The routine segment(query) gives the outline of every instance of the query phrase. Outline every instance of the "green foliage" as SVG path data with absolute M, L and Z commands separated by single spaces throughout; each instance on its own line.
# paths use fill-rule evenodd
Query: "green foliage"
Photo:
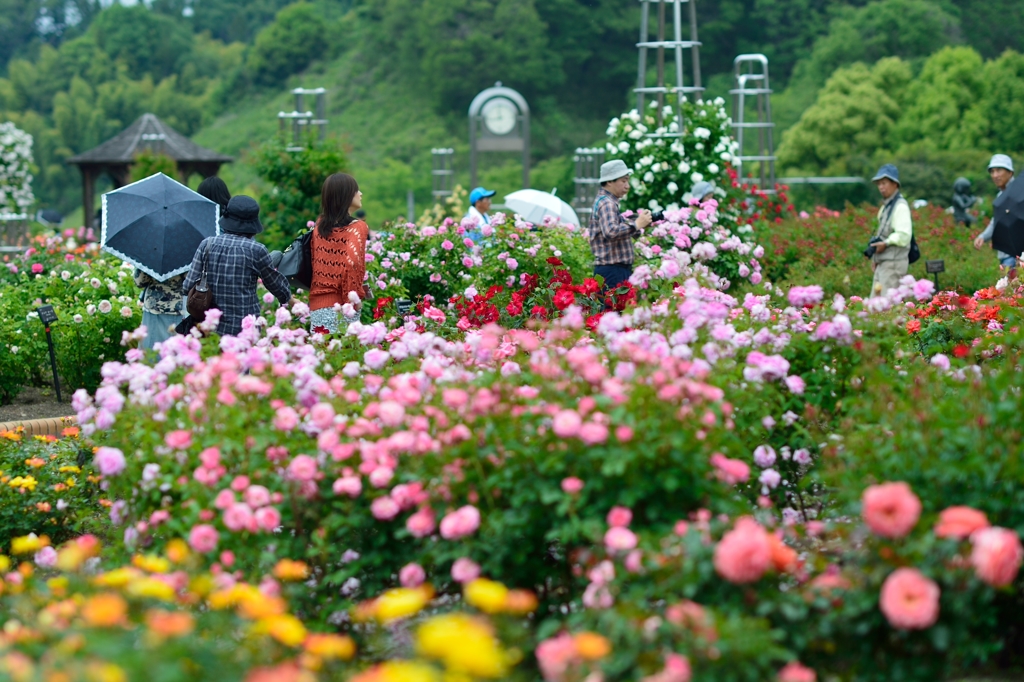
M 136 79 L 149 75 L 158 80 L 171 75 L 176 71 L 180 59 L 192 49 L 192 35 L 186 26 L 170 18 L 151 11 L 141 3 L 128 7 L 118 4 L 114 4 L 97 16 L 92 25 L 90 33 L 98 48 L 108 56 L 126 67 L 131 78 Z
M 260 197 L 261 221 L 266 229 L 258 238 L 271 249 L 283 250 L 307 228 L 307 223 L 316 219 L 319 214 L 319 202 L 323 183 L 330 174 L 346 171 L 347 160 L 339 145 L 333 140 L 322 142 L 310 140 L 302 151 L 294 152 L 288 151 L 280 140 L 265 143 L 253 156 L 254 167 L 271 189 Z
M 136 156 L 132 167 L 131 168 L 130 181 L 135 182 L 144 179 L 159 172 L 172 178 L 176 177 L 177 172 L 176 163 L 173 159 L 163 154 L 155 153 L 149 150 L 146 150 Z
M 909 66 L 899 58 L 882 59 L 872 69 L 860 63 L 839 69 L 829 79 L 813 107 L 805 111 L 798 124 L 786 133 L 778 150 L 779 164 L 784 168 L 799 169 L 807 174 L 838 175 L 864 175 L 872 164 L 875 154 L 886 146 L 888 139 L 900 117 L 904 91 L 912 78 Z
M 329 55 L 333 42 L 328 34 L 328 27 L 317 8 L 307 2 L 298 2 L 279 11 L 274 21 L 257 34 L 247 67 L 255 81 L 263 85 L 278 86 L 289 76 L 303 70 L 316 58 Z

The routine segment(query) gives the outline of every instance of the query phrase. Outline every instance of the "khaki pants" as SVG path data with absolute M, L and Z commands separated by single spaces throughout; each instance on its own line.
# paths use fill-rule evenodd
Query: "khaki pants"
M 888 291 L 899 287 L 899 280 L 908 273 L 909 265 L 908 259 L 903 259 L 880 261 L 875 267 L 872 287 L 870 295 L 875 296 L 881 295 Z

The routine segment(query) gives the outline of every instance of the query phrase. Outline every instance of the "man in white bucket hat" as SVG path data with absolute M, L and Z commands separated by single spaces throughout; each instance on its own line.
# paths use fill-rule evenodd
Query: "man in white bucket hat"
M 988 166 L 989 175 L 998 189 L 998 198 L 1014 178 L 1014 168 L 1012 160 L 1007 154 L 994 154 Z M 994 233 L 995 221 L 993 217 L 984 231 L 975 238 L 974 245 L 976 249 L 981 249 L 985 242 L 991 242 Z M 996 250 L 996 254 L 1001 268 L 1006 268 L 1013 270 L 1016 266 L 1016 258 L 1012 255 Z
M 651 224 L 652 219 L 650 211 L 640 209 L 635 223 L 626 220 L 621 214 L 619 202 L 629 192 L 631 171 L 622 160 L 613 160 L 602 165 L 599 180 L 601 187 L 596 199 L 589 223 L 590 244 L 594 258 L 594 273 L 604 278 L 605 290 L 613 289 L 628 280 L 632 273 L 634 258 L 633 240 L 639 237 L 642 230 Z

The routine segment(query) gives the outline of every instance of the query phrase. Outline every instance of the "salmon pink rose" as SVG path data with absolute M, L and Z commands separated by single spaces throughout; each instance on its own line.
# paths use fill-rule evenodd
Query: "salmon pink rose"
M 206 553 L 214 551 L 217 546 L 219 538 L 219 534 L 215 528 L 207 524 L 198 524 L 191 529 L 188 540 L 189 546 L 195 551 L 201 553 Z
M 777 682 L 816 682 L 817 679 L 815 671 L 795 661 L 789 663 L 783 668 L 780 671 L 777 678 Z
M 922 507 L 920 500 L 905 482 L 892 482 L 868 487 L 862 497 L 862 514 L 866 523 L 873 532 L 883 537 L 898 538 L 905 536 L 913 529 L 919 518 Z
M 973 546 L 971 562 L 979 579 L 994 587 L 1006 587 L 1014 582 L 1024 558 L 1024 551 L 1017 533 L 1009 529 L 995 527 L 979 530 L 971 536 Z
M 926 629 L 935 624 L 938 618 L 940 590 L 937 584 L 920 573 L 917 569 L 904 567 L 896 570 L 887 577 L 882 587 L 880 597 L 880 609 L 893 627 L 906 630 Z
M 751 517 L 741 517 L 736 523 L 734 529 L 726 533 L 715 549 L 713 560 L 716 571 L 728 581 L 739 584 L 758 581 L 772 564 L 772 543 L 765 529 Z
M 990 526 L 989 522 L 984 512 L 965 506 L 953 506 L 942 511 L 934 531 L 936 536 L 961 540 L 968 538 L 976 531 Z

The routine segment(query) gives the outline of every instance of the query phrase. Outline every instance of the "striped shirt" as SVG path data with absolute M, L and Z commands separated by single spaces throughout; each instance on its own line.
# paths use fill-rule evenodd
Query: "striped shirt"
M 619 199 L 606 189 L 602 188 L 598 194 L 589 224 L 589 237 L 595 265 L 632 265 L 634 261 L 634 253 L 633 240 L 639 236 L 639 230 L 622 216 L 619 207 Z
M 210 245 L 206 267 L 208 282 L 213 295 L 213 306 L 223 312 L 217 330 L 220 335 L 236 335 L 240 333 L 242 320 L 249 315 L 259 315 L 260 309 L 257 293 L 258 280 L 262 279 L 264 285 L 283 305 L 291 299 L 291 292 L 287 279 L 273 267 L 266 247 L 252 238 L 230 233 L 226 233 L 213 237 L 204 239 L 197 249 L 191 268 L 182 285 L 184 295 L 201 279 L 207 244 Z

